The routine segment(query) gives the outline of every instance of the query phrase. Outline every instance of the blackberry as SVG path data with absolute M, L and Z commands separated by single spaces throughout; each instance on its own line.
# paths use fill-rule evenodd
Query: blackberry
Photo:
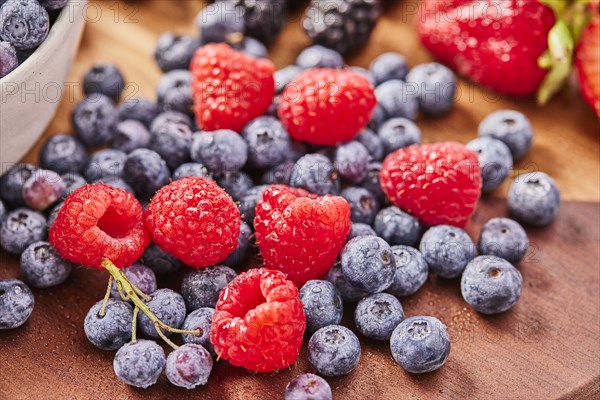
M 111 99 L 101 94 L 95 94 L 91 96 L 87 96 L 79 102 L 72 112 L 71 118 L 74 130 L 78 138 L 89 147 L 101 146 L 108 143 L 112 140 L 115 126 L 118 115 L 117 109 Z
M 354 223 L 363 223 L 368 225 L 372 224 L 379 210 L 379 205 L 377 200 L 367 189 L 360 187 L 350 187 L 343 190 L 339 195 L 346 200 L 350 206 L 351 212 L 351 221 Z
M 84 322 L 84 331 L 87 338 L 92 344 L 102 350 L 111 351 L 117 350 L 131 340 L 133 311 L 131 306 L 127 303 L 123 301 L 114 299 L 109 299 L 106 305 L 104 316 L 100 316 L 100 312 L 103 302 L 102 300 L 97 302 L 91 307 L 86 316 Z
M 146 148 L 150 145 L 151 136 L 147 128 L 142 122 L 135 120 L 126 120 L 118 123 L 116 126 L 114 136 L 111 142 L 111 148 L 128 153 L 140 148 Z
M 32 287 L 39 288 L 49 288 L 63 283 L 69 276 L 73 267 L 72 263 L 62 258 L 53 246 L 50 243 L 43 241 L 33 243 L 26 248 L 22 254 L 20 260 L 20 270 L 21 274 Z
M 147 149 L 137 149 L 128 155 L 123 168 L 123 175 L 124 179 L 134 190 L 137 196 L 143 199 L 150 199 L 156 191 L 170 182 L 170 172 L 165 162 L 158 153 Z
M 165 72 L 178 69 L 188 69 L 195 52 L 199 46 L 199 42 L 190 35 L 177 35 L 170 32 L 166 32 L 161 35 L 157 42 L 154 54 L 155 59 L 160 68 Z
M 30 164 L 24 163 L 20 163 L 14 165 L 3 174 L 0 179 L 0 198 L 4 201 L 6 206 L 10 209 L 25 206 L 25 201 L 22 194 L 22 189 L 24 184 L 31 176 L 35 174 L 38 168 Z
M 380 14 L 379 0 L 346 0 L 326 1 L 312 0 L 303 22 L 303 26 L 313 42 L 335 50 L 342 54 L 350 53 L 363 47 L 369 40 L 372 31 Z
M 9 253 L 19 255 L 30 245 L 33 243 L 44 240 L 47 236 L 46 218 L 41 213 L 24 208 L 18 208 L 7 214 L 1 222 L 0 227 L 0 246 Z
M 5 280 L 0 280 L 0 330 L 13 329 L 23 325 L 31 315 L 35 303 L 33 294 L 27 285 L 16 279 L 9 279 Z
M 257 39 L 266 44 L 272 43 L 281 30 L 285 21 L 286 15 L 285 4 L 284 0 L 233 0 L 232 2 L 243 10 L 245 33 L 246 35 Z
M 77 139 L 72 136 L 59 134 L 51 137 L 45 142 L 40 151 L 40 167 L 52 170 L 60 174 L 64 174 L 70 172 L 80 173 L 89 161 L 89 155 L 84 145 Z
M 103 94 L 117 103 L 125 87 L 125 81 L 121 72 L 115 65 L 106 63 L 96 63 L 85 75 L 83 78 L 83 91 L 86 96 L 94 97 L 95 94 Z
M 196 24 L 200 32 L 200 38 L 203 44 L 214 42 L 234 42 L 243 35 L 245 23 L 244 18 L 244 10 L 231 1 L 218 1 L 203 8 L 196 18 Z

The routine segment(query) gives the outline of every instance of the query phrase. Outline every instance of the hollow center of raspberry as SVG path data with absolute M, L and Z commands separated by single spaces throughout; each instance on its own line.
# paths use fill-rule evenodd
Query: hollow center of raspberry
M 126 221 L 123 216 L 118 213 L 114 208 L 108 208 L 102 217 L 98 220 L 98 228 L 104 232 L 111 237 L 116 239 L 124 237 L 128 234 L 131 228 L 131 224 Z
M 254 309 L 267 301 L 263 295 L 260 286 L 259 282 L 252 282 L 244 288 L 243 293 L 243 301 L 239 302 L 238 316 L 243 317 L 250 311 Z

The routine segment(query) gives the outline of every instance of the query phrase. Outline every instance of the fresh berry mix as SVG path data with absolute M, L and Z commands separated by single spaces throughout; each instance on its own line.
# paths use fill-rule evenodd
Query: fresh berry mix
M 324 195 L 328 194 L 335 195 L 339 194 L 340 188 L 340 181 L 338 173 L 335 170 L 333 163 L 325 156 L 321 154 L 316 153 L 314 154 L 308 154 L 299 159 L 296 163 L 293 169 L 290 180 L 290 185 L 297 188 L 301 188 L 318 195 Z
M 83 98 L 76 106 L 72 112 L 71 118 L 74 131 L 79 139 L 88 146 L 93 147 L 107 144 L 113 139 L 114 129 L 118 116 L 118 112 L 114 104 L 110 98 L 101 94 L 94 94 Z
M 65 281 L 69 276 L 73 267 L 72 263 L 63 259 L 53 247 L 47 242 L 41 241 L 32 244 L 25 249 L 20 258 L 20 272 L 30 286 L 37 288 L 47 288 L 59 285 Z
M 153 270 L 157 274 L 168 274 L 178 270 L 184 265 L 181 261 L 171 254 L 164 251 L 156 243 L 151 243 L 145 250 L 141 258 L 144 264 Z
M 246 163 L 248 156 L 248 145 L 239 134 L 231 130 L 218 130 L 211 132 L 202 132 L 194 135 L 191 150 L 191 159 L 195 162 L 201 163 L 213 172 L 236 171 L 241 169 Z
M 24 183 L 22 190 L 22 194 L 27 206 L 33 210 L 42 211 L 48 208 L 63 196 L 65 191 L 65 185 L 60 175 L 53 171 L 40 169 Z
M 382 161 L 384 157 L 384 152 L 385 150 L 384 145 L 380 137 L 376 133 L 369 129 L 365 128 L 359 132 L 355 139 L 357 141 L 360 143 L 368 150 L 370 158 L 369 161 Z
M 373 60 L 369 66 L 369 70 L 374 79 L 375 83 L 377 86 L 387 81 L 394 80 L 399 80 L 403 81 L 405 80 L 409 70 L 407 63 L 406 58 L 400 54 L 392 52 L 388 52 L 380 55 Z
M 115 65 L 106 63 L 96 63 L 85 75 L 83 78 L 83 93 L 93 99 L 95 94 L 101 94 L 117 102 L 125 88 L 125 81 L 122 74 Z
M 364 180 L 367 174 L 367 169 L 370 158 L 369 152 L 366 147 L 357 141 L 353 141 L 342 145 L 341 145 L 336 149 L 334 161 L 335 167 L 342 179 L 351 184 L 358 184 Z
M 427 280 L 428 274 L 428 266 L 422 255 L 417 249 L 408 246 L 398 245 L 391 247 L 395 260 L 397 268 L 393 283 L 387 290 L 387 292 L 399 297 L 411 295 L 421 288 Z
M 239 210 L 229 195 L 209 179 L 196 177 L 187 177 L 175 181 L 159 190 L 150 203 L 146 210 L 146 227 L 150 231 L 152 238 L 162 249 L 171 253 L 188 265 L 194 267 L 206 267 L 224 260 L 235 250 L 241 221 Z
M 165 161 L 168 167 L 172 170 L 191 160 L 190 152 L 190 148 L 193 138 L 192 131 L 186 120 L 171 120 L 167 116 L 165 122 L 153 124 L 151 130 L 151 134 L 149 148 L 159 154 Z M 168 115 L 177 116 L 182 114 L 170 114 L 164 113 L 163 116 Z
M 111 148 L 128 153 L 140 148 L 146 148 L 149 146 L 151 139 L 150 133 L 145 125 L 141 122 L 137 120 L 125 120 L 116 124 L 114 135 L 111 144 Z
M 538 226 L 544 226 L 550 224 L 554 219 L 560 207 L 560 192 L 554 180 L 549 176 L 542 172 L 536 172 L 519 175 L 511 185 L 508 195 L 508 202 L 509 212 L 519 221 L 529 225 Z
M 40 151 L 40 165 L 42 168 L 52 170 L 60 174 L 73 173 L 80 173 L 89 162 L 89 154 L 85 147 L 79 140 L 72 136 L 59 134 L 51 137 L 45 142 Z
M 349 241 L 342 250 L 340 257 L 343 274 L 348 283 L 358 289 L 371 293 L 377 293 L 383 291 L 389 287 L 393 282 L 396 270 L 396 264 L 390 246 L 381 238 L 374 236 L 360 236 Z
M 144 227 L 141 204 L 129 192 L 101 184 L 94 184 L 85 186 L 72 193 L 66 200 L 50 230 L 50 243 L 56 248 L 63 258 L 76 263 L 95 268 L 101 268 L 101 261 L 105 258 L 109 259 L 118 267 L 126 267 L 138 260 L 149 243 L 148 234 Z
M 128 155 L 123 167 L 123 178 L 134 190 L 138 197 L 145 200 L 151 198 L 158 189 L 170 182 L 170 172 L 165 161 L 161 158 L 159 154 L 151 150 L 145 149 L 137 149 Z
M 377 236 L 376 232 L 375 232 L 371 226 L 364 223 L 352 223 L 350 232 L 347 238 L 347 241 L 349 241 L 356 237 L 363 236 L 367 236 L 371 235 L 373 236 Z
M 407 371 L 413 373 L 422 373 L 431 372 L 440 368 L 447 360 L 450 350 L 450 339 L 445 325 L 435 317 L 423 316 L 414 316 L 406 319 L 399 324 L 392 334 L 390 341 L 390 345 L 393 358 L 399 365 Z
M 205 269 L 191 272 L 183 277 L 181 288 L 181 293 L 185 301 L 188 310 L 195 310 L 204 307 L 215 307 L 219 298 L 221 290 L 235 278 L 238 274 L 232 269 L 225 266 L 216 266 Z
M 23 51 L 31 50 L 37 48 L 46 38 L 49 32 L 50 22 L 48 12 L 35 0 L 7 0 L 0 2 L 0 40 L 11 44 L 16 50 Z
M 272 167 L 286 160 L 290 151 L 290 139 L 287 132 L 279 120 L 273 117 L 263 116 L 255 119 L 248 124 L 242 131 L 242 135 L 248 146 L 248 160 L 251 167 L 262 168 Z
M 35 302 L 33 294 L 27 285 L 16 279 L 8 279 L 4 280 L 0 280 L 0 330 L 13 329 L 18 327 L 24 324 L 30 316 L 33 310 Z
M 479 137 L 469 142 L 466 147 L 477 154 L 481 170 L 482 182 L 482 192 L 487 193 L 497 189 L 504 181 L 508 177 L 513 165 L 513 159 L 509 148 L 502 141 L 489 137 Z
M 420 144 L 422 141 L 421 131 L 415 123 L 408 119 L 399 117 L 386 120 L 379 128 L 378 135 L 382 143 L 386 155 L 392 153 L 397 150 L 415 144 Z
M 157 289 L 157 282 L 155 274 L 153 270 L 145 265 L 136 263 L 131 266 L 121 270 L 130 282 L 142 292 L 146 294 L 153 294 Z M 112 297 L 119 299 L 121 298 L 117 283 L 113 282 L 111 289 L 111 293 Z
M 130 341 L 132 336 L 132 327 L 133 309 L 129 304 L 123 301 L 115 299 L 109 299 L 106 304 L 103 316 L 101 313 L 103 306 L 103 301 L 99 301 L 91 307 L 86 316 L 84 322 L 84 331 L 87 338 L 93 345 L 102 350 L 111 351 L 117 350 Z
M 156 88 L 157 96 L 157 103 L 160 111 L 174 111 L 184 113 L 189 113 L 192 107 L 193 102 L 191 85 L 192 75 L 188 70 L 174 70 L 166 73 L 160 80 Z
M 354 0 L 324 1 L 312 0 L 303 21 L 303 27 L 313 42 L 335 50 L 344 55 L 358 50 L 367 44 L 380 14 L 379 0 Z
M 251 243 L 251 237 L 253 232 L 251 227 L 246 223 L 242 222 L 240 226 L 240 234 L 238 238 L 238 243 L 236 249 L 229 255 L 227 259 L 223 261 L 223 265 L 234 267 L 241 266 L 246 259 L 248 255 L 249 247 Z
M 375 94 L 377 101 L 377 109 L 380 111 L 374 111 L 380 113 L 384 120 L 395 118 L 404 118 L 414 120 L 418 112 L 419 107 L 417 95 L 407 83 L 397 79 L 393 79 L 385 82 L 376 87 Z
M 342 68 L 345 64 L 344 60 L 341 54 L 334 50 L 318 45 L 313 45 L 302 50 L 296 59 L 296 63 L 301 69 L 320 68 Z
M 172 179 L 175 180 L 185 177 L 204 177 L 209 178 L 209 173 L 207 169 L 203 164 L 199 163 L 190 162 L 182 164 L 178 167 L 174 171 L 172 175 Z
M 360 359 L 361 353 L 361 348 L 359 340 L 351 330 L 343 326 L 337 325 L 331 325 L 322 328 L 315 332 L 311 337 L 308 343 L 308 356 L 310 364 L 322 375 L 333 377 L 347 375 L 356 367 Z
M 165 374 L 170 383 L 176 386 L 188 389 L 192 389 L 206 384 L 212 370 L 213 364 L 212 358 L 208 351 L 200 345 L 196 344 L 185 344 L 171 352 L 167 358 L 165 370 Z
M 178 293 L 170 289 L 159 289 L 150 294 L 150 300 L 146 303 L 151 312 L 162 322 L 173 328 L 178 328 L 182 326 L 186 316 L 186 309 L 183 297 Z M 144 313 L 138 314 L 138 327 L 143 334 L 149 337 L 156 338 L 160 338 L 153 321 Z M 173 333 L 169 331 L 163 331 L 164 335 L 168 336 Z
M 400 149 L 387 157 L 380 172 L 381 186 L 392 203 L 413 215 L 427 225 L 446 224 L 464 227 L 474 211 L 481 193 L 481 174 L 477 156 L 462 145 L 454 142 L 441 142 L 443 143 L 428 144 Z M 410 191 L 410 197 L 404 194 Z
M 233 0 L 233 3 L 237 5 L 243 9 L 244 25 L 246 35 L 259 40 L 267 44 L 273 41 L 281 30 L 286 19 L 285 0 Z
M 7 75 L 15 69 L 19 64 L 19 62 L 15 48 L 9 42 L 0 41 L 0 79 Z
M 249 189 L 253 187 L 253 183 L 252 178 L 243 172 L 236 171 L 234 172 L 227 172 L 220 174 L 215 177 L 218 185 L 222 188 L 232 197 L 234 201 L 238 201 L 242 199 L 244 195 Z
M 0 177 L 0 198 L 4 201 L 6 206 L 10 209 L 12 209 L 25 206 L 25 201 L 22 194 L 22 189 L 24 184 L 31 176 L 35 174 L 38 168 L 30 164 L 22 163 L 13 166 Z
M 421 240 L 419 249 L 431 272 L 432 272 L 443 278 L 451 279 L 460 276 L 466 266 L 475 256 L 475 246 L 467 232 L 459 228 L 447 225 L 439 225 L 429 229 L 423 236 Z
M 250 227 L 254 229 L 254 221 L 256 213 L 256 207 L 262 197 L 263 193 L 268 186 L 266 185 L 258 185 L 260 186 L 255 186 L 247 190 L 244 194 L 239 204 L 240 212 L 244 220 Z
M 155 342 L 151 340 L 138 339 L 136 342 L 127 343 L 118 350 L 113 361 L 113 366 L 116 376 L 122 381 L 128 385 L 141 388 L 146 388 L 156 383 L 164 369 L 166 362 L 165 354 L 162 348 Z
M 486 314 L 495 314 L 507 311 L 515 304 L 521 295 L 522 285 L 522 277 L 520 272 L 511 264 L 507 261 L 498 257 L 492 256 L 479 256 L 471 261 L 466 267 L 461 279 L 461 289 L 462 295 L 466 302 L 472 306 L 476 311 Z
M 121 103 L 118 108 L 118 121 L 134 120 L 142 122 L 148 129 L 158 114 L 157 106 L 154 102 L 144 98 L 130 98 Z
M 212 321 L 215 310 L 214 308 L 206 307 L 202 307 L 191 312 L 186 318 L 181 329 L 191 331 L 196 330 L 200 330 L 201 334 L 200 335 L 190 334 L 182 334 L 182 339 L 184 343 L 191 343 L 201 345 L 212 354 L 215 355 L 214 348 L 210 340 L 210 334 Z
M 281 121 L 293 139 L 317 145 L 331 145 L 352 140 L 368 123 L 376 103 L 374 89 L 370 82 L 359 74 L 351 70 L 323 68 L 306 70 L 294 79 L 292 83 L 284 90 L 278 113 Z
M 361 223 L 369 225 L 372 224 L 379 210 L 379 205 L 377 200 L 367 189 L 359 187 L 350 187 L 343 190 L 340 195 L 342 197 L 348 202 L 351 210 L 351 220 L 353 224 L 357 223 Z
M 280 185 L 267 187 L 261 200 L 256 207 L 256 217 L 254 222 L 257 243 L 259 247 L 266 267 L 285 272 L 290 280 L 301 286 L 308 280 L 323 277 L 336 261 L 337 257 L 343 246 L 350 229 L 350 209 L 347 202 L 342 197 L 330 196 L 317 197 L 301 189 L 296 189 Z
M 244 9 L 231 1 L 218 1 L 203 8 L 196 18 L 196 24 L 200 32 L 201 40 L 203 44 L 212 43 L 229 42 L 233 42 L 239 37 L 243 35 L 245 26 L 244 19 Z
M 456 77 L 450 69 L 439 63 L 429 63 L 418 65 L 411 69 L 406 77 L 406 81 L 409 85 L 413 85 L 417 93 L 420 110 L 428 114 L 435 116 L 440 116 L 446 114 L 453 108 L 454 104 L 457 87 Z
M 242 366 L 252 371 L 261 372 L 275 371 L 288 367 L 296 361 L 300 350 L 306 325 L 306 320 L 296 286 L 285 278 L 284 273 L 263 268 L 250 270 L 241 274 L 225 287 L 221 293 L 213 320 L 211 332 L 211 341 L 215 348 L 215 352 L 235 366 Z
M 190 35 L 178 35 L 170 32 L 166 32 L 160 36 L 156 44 L 154 55 L 155 60 L 160 68 L 165 72 L 181 69 L 187 69 L 199 45 L 198 41 Z
M 362 290 L 356 288 L 349 283 L 344 276 L 341 265 L 338 263 L 332 267 L 327 274 L 327 280 L 334 284 L 340 295 L 344 303 L 354 303 L 363 298 L 369 295 L 369 293 Z
M 31 244 L 40 241 L 45 240 L 47 235 L 46 218 L 41 213 L 24 208 L 18 208 L 8 213 L 0 223 L 0 246 L 10 254 L 19 255 Z
M 89 163 L 84 170 L 84 175 L 87 181 L 92 182 L 106 182 L 121 178 L 123 175 L 123 170 L 125 162 L 127 159 L 127 154 L 123 151 L 111 149 L 104 149 L 92 154 Z
M 490 255 L 502 258 L 516 265 L 525 257 L 529 246 L 529 242 L 527 234 L 521 225 L 515 221 L 508 218 L 493 218 L 484 225 L 480 233 L 478 244 L 478 250 L 481 255 Z
M 368 338 L 382 341 L 389 340 L 394 330 L 404 318 L 404 311 L 398 299 L 391 294 L 383 293 L 379 293 L 368 296 L 359 301 L 355 310 L 354 319 L 357 327 L 361 334 Z
M 524 157 L 531 147 L 533 138 L 533 129 L 529 120 L 520 112 L 509 110 L 501 110 L 488 115 L 480 124 L 478 130 L 479 137 L 489 136 L 503 142 L 510 150 L 515 161 Z
M 222 43 L 206 45 L 199 49 L 192 60 L 191 67 L 193 78 L 192 85 L 194 101 L 194 109 L 198 126 L 203 130 L 210 131 L 221 129 L 231 129 L 239 133 L 245 125 L 253 119 L 263 114 L 271 104 L 275 89 L 273 76 L 275 68 L 271 61 L 263 58 L 254 58 L 232 49 L 228 45 Z
M 330 385 L 322 378 L 316 375 L 310 373 L 306 373 L 293 378 L 287 385 L 284 394 L 284 400 L 332 400 L 332 391 Z
M 301 287 L 299 294 L 301 300 L 306 318 L 306 330 L 309 332 L 314 332 L 321 328 L 326 326 L 340 324 L 343 313 L 343 303 L 339 293 L 333 284 L 326 280 L 310 280 Z
M 404 245 L 413 246 L 417 244 L 421 235 L 421 226 L 416 218 L 397 207 L 393 206 L 382 209 L 376 216 L 373 226 L 376 233 L 390 245 Z

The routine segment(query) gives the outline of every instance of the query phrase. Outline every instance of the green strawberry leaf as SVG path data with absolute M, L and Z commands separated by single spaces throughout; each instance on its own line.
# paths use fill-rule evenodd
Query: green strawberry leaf
M 548 38 L 548 51 L 543 54 L 538 60 L 538 65 L 542 68 L 549 68 L 550 70 L 539 89 L 537 97 L 538 103 L 542 105 L 548 102 L 551 97 L 563 87 L 571 71 L 575 42 L 568 26 L 563 20 L 558 20 L 549 33 Z

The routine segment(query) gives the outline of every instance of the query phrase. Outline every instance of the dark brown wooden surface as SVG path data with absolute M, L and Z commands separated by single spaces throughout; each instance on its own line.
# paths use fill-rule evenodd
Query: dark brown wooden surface
M 461 81 L 459 104 L 450 115 L 438 120 L 422 118 L 418 120 L 426 141 L 451 140 L 466 142 L 475 136 L 478 123 L 488 112 L 503 108 L 518 108 L 530 117 L 537 133 L 532 153 L 515 168 L 525 170 L 539 169 L 550 173 L 559 183 L 565 202 L 555 223 L 547 229 L 529 229 L 533 249 L 520 267 L 524 278 L 523 297 L 512 310 L 499 316 L 482 316 L 472 311 L 461 298 L 458 280 L 445 281 L 431 278 L 424 289 L 402 302 L 407 315 L 427 314 L 437 316 L 448 326 L 453 346 L 448 363 L 437 372 L 420 376 L 410 375 L 394 364 L 387 344 L 364 340 L 360 365 L 348 377 L 329 379 L 336 399 L 470 398 L 501 399 L 599 398 L 600 394 L 600 199 L 599 124 L 584 102 L 571 92 L 565 92 L 543 109 L 532 103 L 501 98 Z M 295 366 L 276 374 L 252 374 L 221 361 L 217 363 L 207 386 L 190 392 L 170 386 L 164 377 L 150 390 L 129 389 L 115 378 L 112 368 L 112 354 L 95 349 L 83 336 L 83 319 L 89 307 L 103 296 L 107 273 L 78 268 L 63 286 L 46 290 L 35 290 L 36 307 L 28 323 L 16 330 L 0 333 L 0 399 L 101 399 L 145 398 L 280 399 L 286 383 L 295 375 L 310 370 L 304 348 Z M 152 98 L 159 73 L 151 57 L 154 42 L 161 31 L 193 32 L 193 18 L 201 6 L 201 1 L 165 1 L 122 2 L 92 2 L 88 26 L 70 78 L 70 86 L 75 86 L 86 69 L 96 60 L 114 61 L 121 66 L 130 83 L 129 90 Z M 390 10 L 378 25 L 368 48 L 347 62 L 365 67 L 373 57 L 387 50 L 405 53 L 411 65 L 431 59 L 416 39 L 412 25 L 416 1 L 407 1 Z M 307 43 L 295 17 L 269 51 L 278 68 L 290 63 Z M 469 229 L 475 239 L 481 224 L 491 217 L 505 215 L 505 185 L 481 203 Z M 77 89 L 72 96 L 68 91 L 46 135 L 70 131 L 69 110 L 81 95 Z M 0 258 L 0 279 L 18 277 L 18 260 L 1 253 Z M 164 286 L 178 287 L 179 275 L 159 282 Z M 24 159 L 35 162 L 39 142 Z M 345 321 L 351 327 L 352 308 L 347 309 Z M 94 10 L 101 10 L 97 19 Z

